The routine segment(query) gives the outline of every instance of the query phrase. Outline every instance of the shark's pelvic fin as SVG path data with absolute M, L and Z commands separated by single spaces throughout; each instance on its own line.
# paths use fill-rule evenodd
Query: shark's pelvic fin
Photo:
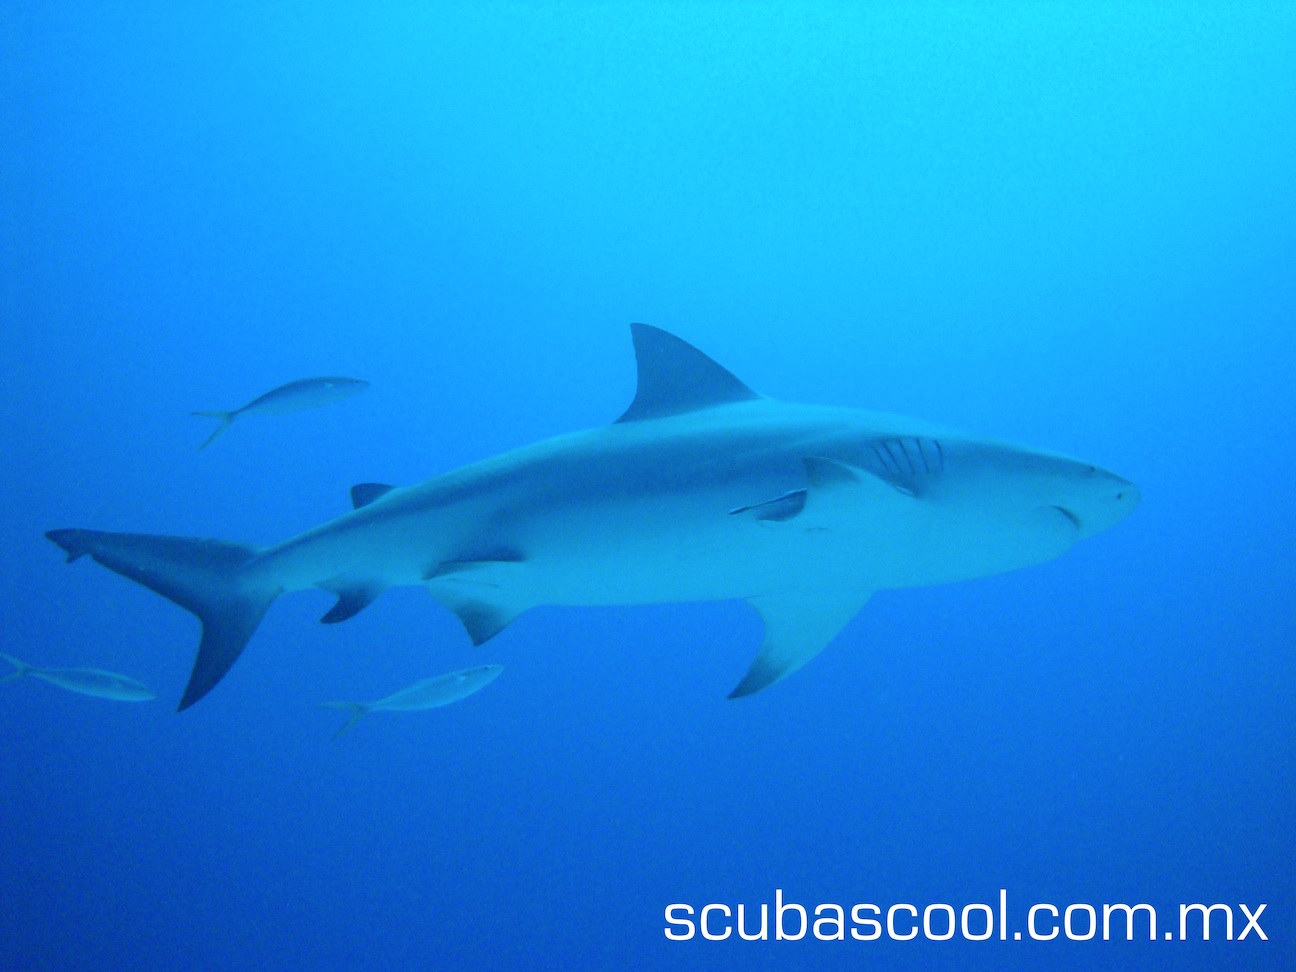
M 688 343 L 669 333 L 646 324 L 631 324 L 637 364 L 638 380 L 636 395 L 630 406 L 616 422 L 627 422 L 661 418 L 732 402 L 756 399 L 761 397 L 726 369 Z
M 166 597 L 200 618 L 203 632 L 198 654 L 179 708 L 183 710 L 199 700 L 216 685 L 238 658 L 271 603 L 280 592 L 277 586 L 247 582 L 239 574 L 240 568 L 257 554 L 254 547 L 203 539 L 114 533 L 75 529 L 51 530 L 45 535 L 67 552 L 69 561 L 87 554 L 102 565 Z
M 821 652 L 861 608 L 870 595 L 829 589 L 823 590 L 779 593 L 749 598 L 748 602 L 761 614 L 765 627 L 765 636 L 760 651 L 743 679 L 730 693 L 729 698 L 738 698 L 752 694 L 780 680 L 803 666 Z
M 353 507 L 357 509 L 367 506 L 396 488 L 392 485 L 377 483 L 362 483 L 351 486 L 350 495 Z
M 338 623 L 352 618 L 376 599 L 385 589 L 381 584 L 356 584 L 356 585 L 329 587 L 337 596 L 338 600 L 330 610 L 320 618 L 321 623 L 330 624 Z

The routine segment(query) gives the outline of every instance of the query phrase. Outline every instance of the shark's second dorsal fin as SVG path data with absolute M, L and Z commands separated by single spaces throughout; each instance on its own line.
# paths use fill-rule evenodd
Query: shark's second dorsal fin
M 756 399 L 760 397 L 726 369 L 685 341 L 665 331 L 645 324 L 637 323 L 631 325 L 638 370 L 638 384 L 634 400 L 617 422 L 621 423 L 666 417 L 731 402 Z
M 354 509 L 359 509 L 372 503 L 397 487 L 392 485 L 377 483 L 362 483 L 353 486 L 350 491 L 351 498 Z

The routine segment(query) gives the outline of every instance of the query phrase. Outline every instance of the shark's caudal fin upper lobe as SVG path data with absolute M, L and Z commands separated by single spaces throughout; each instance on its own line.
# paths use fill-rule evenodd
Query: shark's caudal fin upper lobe
M 45 535 L 67 553 L 69 562 L 86 555 L 119 574 L 156 591 L 197 616 L 202 623 L 203 632 L 198 654 L 179 708 L 183 710 L 199 700 L 219 682 L 242 651 L 280 589 L 249 581 L 240 569 L 258 553 L 253 547 L 204 539 L 112 533 L 78 529 L 51 530 Z

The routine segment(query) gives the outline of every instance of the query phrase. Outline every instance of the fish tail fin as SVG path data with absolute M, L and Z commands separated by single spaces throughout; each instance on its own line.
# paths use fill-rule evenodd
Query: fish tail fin
M 346 710 L 351 712 L 349 719 L 335 732 L 332 738 L 336 739 L 351 728 L 365 715 L 371 710 L 366 703 L 342 701 L 320 703 L 324 707 Z
M 32 667 L 14 657 L 0 652 L 0 658 L 14 666 L 15 670 L 7 675 L 0 677 L 0 684 L 26 676 L 31 672 Z
M 218 419 L 220 423 L 205 441 L 199 446 L 199 450 L 205 449 L 209 445 L 230 426 L 235 416 L 235 412 L 219 410 L 209 410 L 207 411 L 195 411 L 190 414 L 197 416 Z
M 45 535 L 65 551 L 69 562 L 87 554 L 102 565 L 157 592 L 197 616 L 202 623 L 202 638 L 192 672 L 179 706 L 181 711 L 198 701 L 220 681 L 239 656 L 281 587 L 271 580 L 249 577 L 240 569 L 257 555 L 255 547 L 194 538 L 110 533 L 78 529 L 60 529 Z

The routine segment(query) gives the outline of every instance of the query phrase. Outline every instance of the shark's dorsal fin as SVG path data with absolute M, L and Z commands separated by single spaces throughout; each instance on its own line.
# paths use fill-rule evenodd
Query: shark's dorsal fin
M 726 403 L 756 399 L 760 397 L 726 369 L 685 341 L 661 329 L 640 323 L 631 324 L 638 372 L 636 397 L 617 423 L 655 419 L 707 408 Z
M 396 488 L 392 485 L 377 483 L 362 483 L 351 486 L 350 495 L 354 509 L 359 509 L 372 503 Z

